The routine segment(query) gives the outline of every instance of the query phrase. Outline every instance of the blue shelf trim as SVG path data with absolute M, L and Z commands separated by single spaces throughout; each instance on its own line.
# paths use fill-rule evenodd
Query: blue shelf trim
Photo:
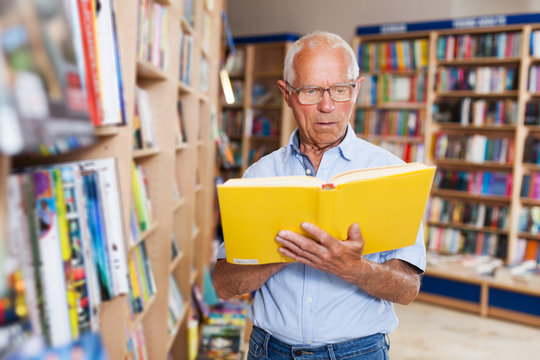
M 481 286 L 478 285 L 451 280 L 428 275 L 424 275 L 422 279 L 421 287 L 420 291 L 437 295 L 439 295 L 475 303 L 480 304 Z
M 292 33 L 285 33 L 281 34 L 277 34 L 259 35 L 239 37 L 234 37 L 233 41 L 236 44 L 246 44 L 257 43 L 274 42 L 295 41 L 299 39 L 300 35 Z
M 540 316 L 540 297 L 494 288 L 489 288 L 489 305 L 500 308 L 519 312 L 537 316 Z
M 395 23 L 390 23 L 378 25 L 362 26 L 356 28 L 356 35 L 403 33 L 417 31 L 426 31 L 450 29 L 468 29 L 488 27 L 499 26 L 535 23 L 540 23 L 540 13 L 527 13 L 525 14 L 499 15 L 492 15 L 473 17 L 463 17 L 452 19 L 425 22 Z

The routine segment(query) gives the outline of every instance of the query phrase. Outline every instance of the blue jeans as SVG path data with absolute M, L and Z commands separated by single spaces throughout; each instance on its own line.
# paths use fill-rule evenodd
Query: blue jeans
M 260 328 L 254 326 L 251 335 L 249 345 L 248 360 L 255 360 L 264 359 L 277 360 L 294 359 L 302 360 L 306 359 L 323 360 L 338 360 L 342 359 L 351 360 L 388 360 L 389 343 L 388 338 L 385 334 L 376 334 L 344 342 L 313 347 L 302 345 L 290 345 L 279 340 Z

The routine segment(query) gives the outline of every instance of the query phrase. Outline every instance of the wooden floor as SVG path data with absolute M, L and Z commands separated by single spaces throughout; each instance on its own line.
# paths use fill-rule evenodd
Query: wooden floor
M 395 305 L 397 315 L 400 322 L 397 330 L 390 335 L 390 360 L 479 360 L 540 359 L 540 328 L 533 327 L 491 318 L 483 318 L 477 315 L 453 310 L 417 301 L 407 306 Z

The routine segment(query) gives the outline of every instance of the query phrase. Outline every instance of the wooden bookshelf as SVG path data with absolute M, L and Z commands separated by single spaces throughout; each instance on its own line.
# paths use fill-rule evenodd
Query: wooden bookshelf
M 216 116 L 218 103 L 218 76 L 222 25 L 221 12 L 224 6 L 223 0 L 193 1 L 193 26 L 184 16 L 184 2 L 158 1 L 168 13 L 168 25 L 163 38 L 167 43 L 162 54 L 165 66 L 161 67 L 139 58 L 137 46 L 138 6 L 127 0 L 114 0 L 116 28 L 123 82 L 126 118 L 126 126 L 100 126 L 95 129 L 95 143 L 89 147 L 59 156 L 45 158 L 24 156 L 13 158 L 0 154 L 0 199 L 5 199 L 6 180 L 12 166 L 22 166 L 113 157 L 117 160 L 118 175 L 124 231 L 126 235 L 125 251 L 127 255 L 140 246 L 145 246 L 157 290 L 145 305 L 144 310 L 130 319 L 128 308 L 129 295 L 118 296 L 100 305 L 99 331 L 109 359 L 121 359 L 125 357 L 127 340 L 131 337 L 138 326 L 142 325 L 148 358 L 155 359 L 188 359 L 187 324 L 190 312 L 188 300 L 184 304 L 184 314 L 178 323 L 176 332 L 169 337 L 167 327 L 169 291 L 169 275 L 173 275 L 185 300 L 190 298 L 192 284 L 202 285 L 202 276 L 193 277 L 192 274 L 201 274 L 210 261 L 210 247 L 213 239 L 214 221 L 213 217 L 215 144 L 211 136 L 211 120 Z M 132 183 L 132 167 L 134 163 L 144 167 L 153 216 L 152 226 L 142 233 L 135 244 L 129 244 Z M 156 145 L 152 148 L 134 150 L 134 115 L 136 86 L 147 91 L 152 113 Z M 193 35 L 190 84 L 179 83 L 179 47 L 181 30 Z M 182 101 L 185 130 L 188 141 L 179 145 L 175 144 L 175 127 L 177 123 L 177 100 Z M 5 239 L 6 202 L 0 201 L 0 241 Z M 181 254 L 171 261 L 171 238 L 174 233 Z M 176 177 L 180 180 L 181 199 L 177 202 L 171 201 Z M 204 28 L 203 15 L 210 18 L 210 28 Z M 192 234 L 195 224 L 200 231 L 195 239 Z M 203 58 L 207 65 L 204 69 L 200 65 Z M 205 87 L 204 79 L 209 80 Z
M 354 48 L 360 55 L 361 72 L 379 87 L 376 93 L 379 97 L 370 104 L 363 104 L 360 97 L 354 123 L 358 135 L 386 146 L 398 156 L 415 153 L 400 151 L 400 145 L 392 147 L 393 143 L 410 144 L 410 147 L 423 146 L 421 153 L 425 158 L 407 158 L 406 161 L 420 161 L 437 166 L 439 170 L 450 169 L 454 171 L 472 172 L 477 177 L 479 172 L 510 173 L 512 186 L 509 193 L 502 195 L 481 195 L 433 186 L 431 196 L 463 202 L 483 204 L 487 206 L 506 206 L 509 210 L 506 230 L 470 226 L 458 223 L 435 221 L 425 221 L 425 225 L 465 231 L 490 232 L 504 237 L 507 249 L 501 259 L 508 264 L 516 262 L 518 237 L 537 242 L 537 237 L 519 229 L 519 217 L 523 207 L 540 206 L 539 200 L 522 198 L 520 194 L 524 175 L 537 170 L 537 164 L 525 164 L 523 160 L 527 136 L 534 136 L 538 124 L 525 125 L 525 110 L 529 102 L 537 103 L 537 91 L 529 91 L 529 78 L 530 68 L 538 64 L 537 58 L 530 55 L 531 33 L 540 29 L 539 23 L 519 23 L 518 16 L 504 16 L 506 26 L 478 26 L 478 24 L 493 24 L 493 17 L 479 17 L 470 22 L 479 27 L 453 29 L 451 23 L 459 23 L 459 19 L 431 23 L 399 24 L 397 32 L 382 31 L 393 27 L 358 27 L 353 43 Z M 489 304 L 488 296 L 494 288 L 500 288 L 498 280 L 474 279 L 479 295 L 474 301 L 460 299 L 459 294 L 452 298 L 437 296 L 437 279 L 449 280 L 458 285 L 468 282 L 467 277 L 428 268 L 426 275 L 430 277 L 429 287 L 424 288 L 421 299 L 476 312 L 483 315 L 492 315 L 538 325 L 538 314 L 521 309 L 513 312 L 507 309 L 493 309 Z M 506 139 L 513 144 L 512 155 L 506 159 L 475 162 L 455 157 L 435 157 L 437 134 L 447 134 L 466 139 L 471 136 L 481 135 L 489 139 Z M 426 100 L 402 108 L 390 106 L 379 98 L 385 90 L 381 89 L 381 78 L 416 76 L 425 73 Z M 427 64 L 420 68 L 403 68 L 404 59 L 395 58 L 395 62 L 402 65 L 400 70 L 383 68 L 389 61 L 374 49 L 392 44 L 396 49 L 415 40 L 425 41 L 427 45 Z M 484 68 L 496 69 L 513 79 L 513 83 L 503 84 L 497 89 L 479 87 L 475 84 L 465 87 L 456 81 L 455 88 L 444 89 L 440 83 L 449 74 L 488 71 Z M 409 134 L 384 133 L 385 126 L 381 114 L 411 110 L 419 110 L 422 143 L 414 143 Z M 462 107 L 465 101 L 470 101 L 471 110 L 477 104 L 485 107 L 484 117 L 473 120 L 474 111 L 465 119 L 460 112 L 450 112 L 441 106 L 454 103 Z M 484 53 L 471 54 L 469 48 L 458 45 L 474 41 L 481 46 Z M 508 108 L 508 114 L 492 120 L 490 112 L 497 106 Z M 504 286 L 505 291 L 522 293 L 522 289 L 511 282 Z M 364 112 L 380 123 L 365 125 L 365 120 L 359 118 Z M 486 54 L 487 41 L 492 41 L 493 54 Z M 539 294 L 527 292 L 534 302 L 540 300 Z M 540 22 L 540 14 L 526 14 L 536 21 Z M 448 111 L 448 117 L 442 122 L 441 111 Z M 362 58 L 366 51 L 373 51 L 368 57 Z M 533 116 L 540 122 L 540 116 L 533 112 Z M 370 89 L 363 89 L 365 94 L 369 94 Z M 394 56 L 399 58 L 399 51 Z
M 234 40 L 237 53 L 241 56 L 239 68 L 234 71 L 231 79 L 233 87 L 242 87 L 241 96 L 235 100 L 235 104 L 227 105 L 222 99 L 221 114 L 221 128 L 227 135 L 237 154 L 238 163 L 228 167 L 221 166 L 221 175 L 226 179 L 230 177 L 238 177 L 254 162 L 262 156 L 273 151 L 286 144 L 291 133 L 296 127 L 292 112 L 282 99 L 277 81 L 283 77 L 283 64 L 286 53 L 289 47 L 299 36 L 292 34 L 278 34 L 236 38 Z M 270 128 L 270 133 L 263 132 L 260 128 L 261 119 L 270 119 L 270 124 L 264 124 Z M 240 114 L 232 132 L 233 126 L 229 123 L 231 114 Z

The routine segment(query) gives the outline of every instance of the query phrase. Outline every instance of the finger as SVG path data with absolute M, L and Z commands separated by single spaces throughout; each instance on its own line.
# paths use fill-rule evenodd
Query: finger
M 312 266 L 312 267 L 316 267 L 314 263 L 307 258 L 299 256 L 298 254 L 285 247 L 280 247 L 278 250 L 281 254 L 285 256 L 290 258 L 296 262 L 301 263 Z
M 297 233 L 293 231 L 285 230 L 281 230 L 278 234 L 276 238 L 278 237 L 290 242 L 294 243 L 296 246 L 302 250 L 307 251 L 314 253 L 319 253 L 325 251 L 325 247 L 323 246 L 317 241 L 310 238 Z
M 283 246 L 279 249 L 284 249 L 291 253 L 295 255 L 294 257 L 287 255 L 297 261 L 299 257 L 307 260 L 312 263 L 315 262 L 320 262 L 320 259 L 318 255 L 320 251 L 325 251 L 318 243 L 312 240 L 295 233 L 291 234 L 287 234 L 290 232 L 284 231 L 280 231 L 276 237 L 275 240 Z M 292 242 L 290 235 L 294 235 L 295 234 L 298 236 L 292 236 Z M 300 243 L 295 241 L 301 240 Z
M 301 225 L 302 229 L 304 230 L 314 237 L 322 245 L 326 248 L 331 249 L 339 241 L 334 238 L 328 233 L 314 224 L 307 222 L 303 222 Z

